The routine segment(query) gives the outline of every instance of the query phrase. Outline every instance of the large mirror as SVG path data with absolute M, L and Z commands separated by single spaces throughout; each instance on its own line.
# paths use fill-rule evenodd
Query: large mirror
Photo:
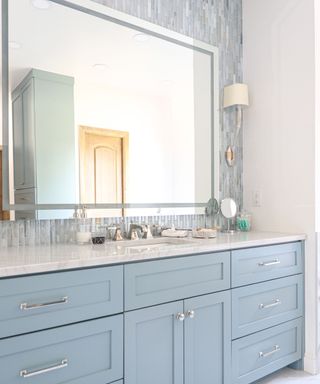
M 75 206 L 87 206 L 91 216 L 120 216 L 129 213 L 135 215 L 181 213 L 193 213 L 218 193 L 218 112 L 219 108 L 217 52 L 215 48 L 112 10 L 90 1 L 4 0 L 4 38 L 7 32 L 8 47 L 3 47 L 4 109 L 3 156 L 4 205 L 15 212 L 15 218 L 42 218 L 71 217 Z M 5 22 L 6 4 L 8 8 L 8 29 Z

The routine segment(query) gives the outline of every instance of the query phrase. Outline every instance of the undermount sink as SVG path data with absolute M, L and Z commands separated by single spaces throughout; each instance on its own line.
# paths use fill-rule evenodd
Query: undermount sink
M 194 243 L 188 239 L 174 238 L 153 238 L 155 239 L 150 239 L 130 241 L 126 241 L 120 244 L 119 245 L 129 250 L 140 252 L 147 250 L 158 249 L 165 247 L 179 245 L 186 245 Z

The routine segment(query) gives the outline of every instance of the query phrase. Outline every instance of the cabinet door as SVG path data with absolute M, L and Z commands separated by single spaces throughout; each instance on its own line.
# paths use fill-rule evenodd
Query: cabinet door
M 13 137 L 14 159 L 14 184 L 15 189 L 31 188 L 35 186 L 34 175 L 34 112 L 33 89 L 33 84 L 31 80 L 28 84 L 14 100 L 12 105 L 13 121 Z
M 24 168 L 24 146 L 23 123 L 22 95 L 17 96 L 12 104 L 13 133 L 13 144 L 14 166 L 14 185 L 15 189 L 24 188 L 25 181 Z
M 34 163 L 35 159 L 34 134 L 34 102 L 33 81 L 30 82 L 27 87 L 23 90 L 22 95 L 23 112 L 24 140 L 24 164 L 25 184 L 24 188 L 30 188 L 35 187 Z
M 181 301 L 133 311 L 125 314 L 125 384 L 183 384 L 183 322 L 177 319 L 177 313 L 183 313 L 183 302 Z
M 185 300 L 184 310 L 186 314 L 186 318 L 184 322 L 185 328 L 184 340 L 185 354 L 185 384 L 226 384 L 230 382 L 231 352 L 231 299 L 230 292 L 221 292 Z M 191 316 L 187 314 L 191 312 Z

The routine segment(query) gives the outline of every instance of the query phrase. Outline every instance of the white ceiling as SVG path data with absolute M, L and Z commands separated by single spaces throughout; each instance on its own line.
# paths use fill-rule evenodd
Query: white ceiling
M 167 92 L 168 88 L 178 87 L 182 93 L 186 87 L 192 87 L 193 82 L 195 55 L 198 66 L 200 61 L 210 74 L 210 60 L 209 56 L 161 39 L 150 36 L 146 42 L 138 42 L 133 38 L 137 31 L 54 3 L 46 10 L 42 10 L 35 8 L 30 0 L 9 0 L 9 41 L 18 42 L 22 47 L 18 49 L 11 48 L 9 52 L 10 80 L 11 90 L 17 85 L 31 68 L 35 68 L 63 74 L 74 77 L 76 82 L 83 82 L 103 86 L 131 89 L 147 92 Z M 93 68 L 93 64 L 107 64 L 107 69 L 101 71 Z

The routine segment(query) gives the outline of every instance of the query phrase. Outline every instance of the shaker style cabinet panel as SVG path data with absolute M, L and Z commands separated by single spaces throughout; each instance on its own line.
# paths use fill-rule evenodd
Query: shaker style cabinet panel
M 0 280 L 0 326 L 0 337 L 6 337 L 85 320 L 122 312 L 123 308 L 123 266 L 109 267 L 32 276 Z
M 184 301 L 184 305 L 186 317 L 184 324 L 185 326 L 184 338 L 185 358 L 185 384 L 226 384 L 230 383 L 231 371 L 230 373 L 231 351 L 231 308 L 230 291 L 217 293 L 189 299 Z
M 184 384 L 183 377 L 183 320 L 177 318 L 183 314 L 183 302 L 181 301 L 133 311 L 125 314 L 125 384 Z
M 231 252 L 232 266 L 232 287 L 246 285 L 269 280 L 287 276 L 302 273 L 302 249 L 301 242 L 283 244 L 237 250 Z
M 34 124 L 33 115 L 34 107 L 33 96 L 34 88 L 33 83 L 31 80 L 23 87 L 17 97 L 12 101 L 13 127 L 13 144 L 14 166 L 14 187 L 16 190 L 21 189 L 31 188 L 35 187 L 34 152 L 35 148 L 34 143 Z
M 25 181 L 24 156 L 24 148 L 23 125 L 23 118 L 22 99 L 22 95 L 18 95 L 12 102 L 12 111 L 13 133 L 13 145 L 14 165 L 16 168 L 14 172 L 14 184 L 15 188 L 23 188 Z
M 89 321 L 72 325 L 60 327 L 50 330 L 33 333 L 26 335 L 0 340 L 0 361 L 1 383 L 19 384 L 23 382 L 31 384 L 60 384 L 64 383 L 73 384 L 106 384 L 122 379 L 123 375 L 123 314 L 107 318 Z
M 199 295 L 224 290 L 230 288 L 230 252 L 220 252 L 186 257 L 154 261 L 125 265 L 125 309 L 129 310 Z
M 232 382 L 235 384 L 249 384 L 302 358 L 302 319 L 300 318 L 295 320 L 288 322 L 237 340 L 233 341 L 232 346 L 232 368 L 233 378 Z
M 299 317 L 303 315 L 303 278 L 301 274 L 249 286 L 238 288 L 232 290 L 232 335 L 233 339 L 241 337 Z
M 222 292 L 189 299 L 181 301 L 133 311 L 125 314 L 125 384 L 131 384 L 230 384 L 231 342 L 231 308 L 230 292 Z

